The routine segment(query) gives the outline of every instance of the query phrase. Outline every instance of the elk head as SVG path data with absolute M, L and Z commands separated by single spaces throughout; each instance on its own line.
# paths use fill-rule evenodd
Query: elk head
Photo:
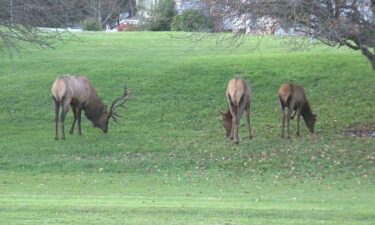
M 124 89 L 124 93 L 113 101 L 109 109 L 109 111 L 107 106 L 105 106 L 102 110 L 102 115 L 95 126 L 99 127 L 104 133 L 107 133 L 108 129 L 109 120 L 112 118 L 114 122 L 118 123 L 118 117 L 122 117 L 115 111 L 120 107 L 125 108 L 124 104 L 129 100 L 131 99 L 131 94 L 127 92 L 126 86 L 125 82 Z
M 221 122 L 223 126 L 225 129 L 226 133 L 226 137 L 229 137 L 231 133 L 232 127 L 232 115 L 229 110 L 226 112 L 221 112 L 220 110 L 221 118 Z
M 316 114 L 312 114 L 310 117 L 306 118 L 304 118 L 305 123 L 309 131 L 313 134 L 314 132 L 314 126 L 316 122 L 317 115 Z

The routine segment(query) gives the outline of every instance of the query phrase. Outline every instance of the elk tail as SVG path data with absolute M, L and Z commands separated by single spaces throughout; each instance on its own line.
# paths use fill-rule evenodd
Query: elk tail
M 293 85 L 291 84 L 283 84 L 279 91 L 279 99 L 281 104 L 285 106 L 288 105 L 289 105 L 289 100 L 290 102 L 293 91 Z
M 279 95 L 281 94 L 278 95 L 279 99 L 281 105 L 284 106 L 284 103 L 282 97 Z
M 236 91 L 234 94 L 234 102 L 238 108 L 239 105 L 241 105 L 244 93 L 242 92 Z
M 237 114 L 237 105 L 235 97 L 233 100 L 232 98 L 229 94 L 227 95 L 229 102 L 230 106 L 228 104 L 228 111 L 230 111 L 230 107 L 231 108 L 234 113 Z
M 283 94 L 285 95 L 280 96 L 280 97 L 285 105 L 289 105 L 291 100 L 292 100 L 292 94 L 288 92 L 288 93 Z
M 239 107 L 242 103 L 244 98 L 243 99 L 243 94 L 239 93 L 236 91 L 232 97 L 228 94 L 228 97 L 229 101 L 234 113 L 237 114 L 237 111 Z
M 53 84 L 51 90 L 53 98 L 58 102 L 61 102 L 64 98 L 66 94 L 66 86 L 65 82 L 61 79 L 57 79 Z

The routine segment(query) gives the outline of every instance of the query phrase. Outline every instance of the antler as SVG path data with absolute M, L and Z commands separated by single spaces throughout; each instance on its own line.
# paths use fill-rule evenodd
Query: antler
M 118 117 L 122 117 L 121 116 L 117 114 L 116 109 L 119 107 L 121 107 L 125 108 L 124 104 L 129 100 L 131 99 L 131 93 L 128 93 L 126 87 L 126 83 L 125 81 L 124 87 L 124 91 L 123 95 L 114 100 L 112 104 L 111 105 L 108 115 L 108 119 L 113 118 L 113 119 L 117 124 L 118 122 Z

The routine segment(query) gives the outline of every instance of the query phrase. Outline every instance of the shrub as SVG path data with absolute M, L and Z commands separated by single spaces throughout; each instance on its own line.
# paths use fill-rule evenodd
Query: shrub
M 144 26 L 146 30 L 157 31 L 167 31 L 171 30 L 171 24 L 173 20 L 173 18 L 177 13 L 176 9 L 175 8 L 175 1 L 173 0 L 160 0 L 154 8 L 149 11 L 149 13 L 150 17 L 144 20 Z
M 81 22 L 82 28 L 83 30 L 88 31 L 98 31 L 102 30 L 102 26 L 101 21 L 100 21 L 96 19 L 86 19 Z
M 211 18 L 207 16 L 205 16 L 204 12 L 201 10 L 199 10 L 190 9 L 185 11 L 179 15 L 176 15 L 173 19 L 172 25 L 172 30 L 175 31 L 186 31 L 190 32 L 195 31 L 210 31 L 213 27 Z

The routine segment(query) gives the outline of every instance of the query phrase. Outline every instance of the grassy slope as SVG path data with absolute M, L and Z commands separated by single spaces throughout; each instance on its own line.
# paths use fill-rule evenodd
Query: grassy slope
M 0 57 L 0 191 L 0 216 L 8 223 L 78 223 L 198 224 L 306 224 L 370 224 L 374 219 L 374 139 L 345 138 L 341 132 L 350 127 L 360 125 L 374 125 L 374 73 L 365 59 L 356 52 L 318 47 L 305 52 L 287 53 L 280 47 L 280 40 L 265 40 L 259 51 L 248 51 L 258 40 L 252 39 L 242 49 L 227 49 L 223 46 L 218 47 L 208 41 L 196 43 L 170 37 L 171 33 L 135 33 L 116 34 L 90 33 L 80 36 L 80 40 L 53 50 L 34 51 L 15 58 L 12 65 L 6 57 Z M 109 102 L 121 92 L 122 81 L 126 80 L 136 99 L 129 103 L 127 112 L 123 112 L 122 125 L 111 125 L 110 132 L 105 136 L 83 119 L 83 137 L 69 136 L 65 142 L 53 142 L 53 115 L 50 94 L 51 83 L 58 74 L 85 74 L 91 79 L 105 102 Z M 313 109 L 318 115 L 317 134 L 310 137 L 303 126 L 301 138 L 290 141 L 279 139 L 279 111 L 276 93 L 280 83 L 285 81 L 298 82 L 306 87 Z M 255 137 L 252 141 L 246 140 L 246 128 L 241 129 L 242 140 L 239 146 L 234 146 L 223 138 L 224 132 L 218 122 L 218 110 L 226 109 L 224 93 L 227 81 L 238 71 L 250 82 L 253 90 L 252 121 Z

